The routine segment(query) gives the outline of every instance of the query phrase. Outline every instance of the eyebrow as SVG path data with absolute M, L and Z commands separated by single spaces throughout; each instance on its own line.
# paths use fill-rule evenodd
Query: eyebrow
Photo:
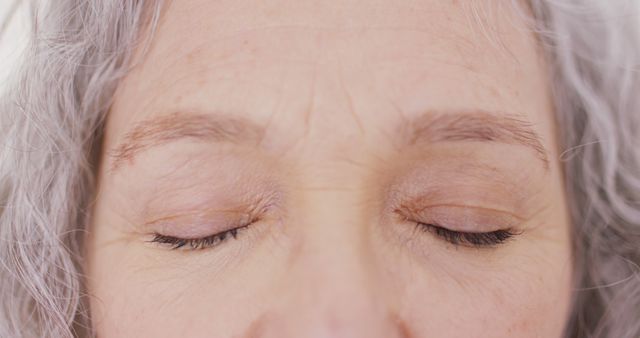
M 123 140 L 110 154 L 113 160 L 111 167 L 112 172 L 126 162 L 131 163 L 137 154 L 150 148 L 182 139 L 189 138 L 209 142 L 223 142 L 241 145 L 259 145 L 264 135 L 264 128 L 252 121 L 242 118 L 233 117 L 221 114 L 176 113 L 153 118 L 137 123 L 133 129 L 125 135 Z
M 413 145 L 421 143 L 456 142 L 472 141 L 483 142 L 492 142 L 519 145 L 529 148 L 542 162 L 546 170 L 550 167 L 547 153 L 538 134 L 534 131 L 533 124 L 513 115 L 483 111 L 469 111 L 467 112 L 428 112 L 411 119 L 405 120 L 398 126 L 395 137 L 404 145 Z M 156 117 L 137 123 L 131 131 L 124 135 L 124 139 L 110 154 L 112 158 L 111 172 L 117 169 L 124 163 L 132 163 L 137 154 L 153 147 L 186 138 L 190 138 L 207 142 L 220 142 L 241 145 L 258 146 L 264 137 L 265 128 L 250 120 L 223 114 L 175 112 L 169 115 Z
M 432 112 L 421 115 L 414 119 L 408 121 L 401 125 L 398 132 L 404 138 L 404 143 L 412 145 L 420 143 L 455 142 L 471 141 L 504 143 L 523 146 L 533 151 L 536 157 L 540 159 L 545 169 L 549 170 L 549 157 L 540 137 L 535 131 L 533 124 L 517 116 L 501 113 L 496 113 L 485 111 L 472 111 L 468 112 L 450 112 L 442 113 Z

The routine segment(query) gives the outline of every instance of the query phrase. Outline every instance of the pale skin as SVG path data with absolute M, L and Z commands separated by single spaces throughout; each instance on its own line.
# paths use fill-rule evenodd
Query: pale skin
M 122 80 L 107 119 L 96 199 L 87 238 L 87 275 L 93 325 L 99 337 L 385 337 L 561 337 L 568 313 L 571 293 L 571 256 L 570 233 L 546 66 L 535 38 L 512 7 L 491 2 L 419 1 L 189 1 L 173 0 L 166 9 L 147 55 L 137 54 L 138 65 Z

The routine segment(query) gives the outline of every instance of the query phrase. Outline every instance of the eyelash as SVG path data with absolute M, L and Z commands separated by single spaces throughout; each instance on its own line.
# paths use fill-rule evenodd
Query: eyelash
M 490 232 L 464 232 L 454 231 L 435 224 L 416 222 L 416 226 L 420 231 L 430 232 L 449 243 L 458 246 L 465 246 L 483 248 L 488 248 L 497 246 L 503 244 L 511 239 L 518 234 L 509 229 L 503 229 Z M 172 250 L 184 249 L 189 250 L 200 250 L 215 247 L 225 242 L 231 238 L 237 239 L 239 233 L 247 229 L 253 222 L 215 234 L 200 238 L 182 238 L 155 233 L 153 238 L 149 242 L 167 246 Z
M 416 225 L 420 230 L 430 232 L 442 239 L 456 246 L 463 246 L 483 248 L 488 248 L 497 246 L 505 243 L 517 234 L 510 229 L 503 229 L 490 232 L 461 232 L 448 229 L 438 225 L 417 222 Z
M 241 226 L 215 234 L 200 238 L 181 238 L 154 233 L 154 238 L 149 241 L 149 242 L 167 246 L 172 250 L 182 249 L 189 250 L 200 250 L 215 247 L 230 239 L 237 239 L 240 232 L 246 230 L 251 224 Z

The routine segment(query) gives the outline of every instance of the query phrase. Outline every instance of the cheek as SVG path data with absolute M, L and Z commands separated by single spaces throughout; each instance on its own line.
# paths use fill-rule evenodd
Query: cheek
M 98 232 L 100 241 L 93 242 L 89 256 L 89 282 L 91 314 L 94 327 L 99 337 L 232 337 L 246 329 L 248 319 L 256 318 L 265 310 L 261 305 L 270 302 L 265 298 L 273 293 L 267 287 L 274 284 L 272 279 L 283 269 L 282 258 L 274 249 L 267 256 L 260 246 L 253 255 L 240 255 L 232 249 L 181 255 L 179 253 L 147 248 L 140 244 L 117 242 L 109 245 L 109 230 Z M 240 252 L 242 247 L 233 247 Z
M 406 299 L 411 300 L 406 307 L 406 316 L 414 324 L 418 337 L 433 335 L 451 337 L 539 337 L 560 338 L 566 321 L 570 300 L 570 270 L 561 264 L 550 264 L 540 261 L 528 260 L 514 263 L 515 268 L 501 269 L 472 270 L 462 273 L 453 269 L 444 269 L 437 271 L 431 271 L 429 276 L 424 276 L 414 279 L 408 289 Z
M 164 267 L 139 269 L 133 266 L 154 265 L 148 260 L 136 263 L 124 262 L 112 256 L 104 259 L 103 264 L 97 263 L 101 267 L 100 271 L 93 271 L 93 277 L 97 282 L 90 286 L 93 293 L 91 306 L 95 327 L 100 337 L 138 336 L 142 337 L 187 336 L 192 337 L 211 336 L 210 332 L 217 332 L 219 336 L 232 336 L 237 315 L 230 311 L 230 307 L 250 310 L 250 300 L 245 292 L 238 292 L 238 282 L 231 286 L 228 280 L 216 277 L 216 271 L 192 264 L 165 264 Z

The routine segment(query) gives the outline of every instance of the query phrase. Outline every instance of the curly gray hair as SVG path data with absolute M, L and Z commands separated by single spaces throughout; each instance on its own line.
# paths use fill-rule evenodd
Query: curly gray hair
M 34 35 L 11 90 L 0 102 L 0 337 L 68 337 L 92 335 L 83 283 L 82 240 L 94 190 L 94 178 L 104 119 L 118 82 L 131 66 L 131 52 L 148 41 L 161 13 L 162 1 L 128 0 L 56 0 L 54 5 L 42 8 L 34 7 Z M 563 165 L 573 224 L 575 284 L 571 317 L 566 328 L 566 337 L 640 338 L 640 146 L 640 138 L 636 133 L 640 128 L 640 7 L 631 0 L 528 0 L 526 15 L 549 61 Z

